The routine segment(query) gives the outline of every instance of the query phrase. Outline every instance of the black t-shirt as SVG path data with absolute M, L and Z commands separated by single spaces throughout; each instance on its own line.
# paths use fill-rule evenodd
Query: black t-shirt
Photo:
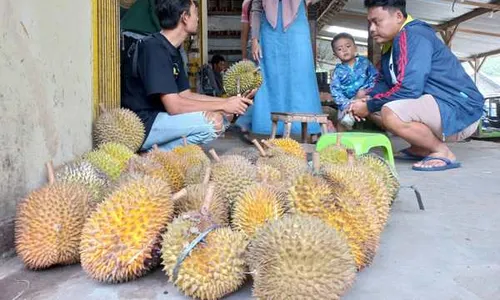
M 145 125 L 147 138 L 155 119 L 159 112 L 166 112 L 163 104 L 161 100 L 161 95 L 165 94 L 180 93 L 189 89 L 189 82 L 185 72 L 182 58 L 179 49 L 174 47 L 161 33 L 156 33 L 139 42 L 137 61 L 137 77 L 133 77 L 132 58 L 130 58 L 124 67 L 122 95 L 121 103 L 122 107 L 130 109 L 136 113 Z

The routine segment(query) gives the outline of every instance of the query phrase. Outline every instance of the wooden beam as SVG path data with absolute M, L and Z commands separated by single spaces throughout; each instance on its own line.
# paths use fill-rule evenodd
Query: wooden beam
M 493 10 L 490 9 L 481 7 L 464 14 L 442 24 L 437 26 L 437 28 L 442 29 L 446 29 L 455 26 L 472 19 L 488 13 Z M 491 4 L 500 4 L 500 0 L 497 0 L 490 3 Z
M 494 37 L 500 37 L 500 33 L 487 32 L 483 31 L 476 30 L 463 28 L 458 29 L 459 32 L 474 34 L 483 35 Z
M 480 58 L 487 57 L 495 55 L 499 55 L 500 53 L 500 49 L 496 49 L 488 52 L 482 53 L 475 55 L 470 56 L 469 59 Z
M 492 10 L 500 10 L 500 4 L 488 3 L 479 2 L 475 1 L 470 1 L 465 0 L 455 3 L 461 5 L 466 5 L 478 7 L 485 8 Z M 444 1 L 453 3 L 455 1 L 453 0 L 441 0 Z

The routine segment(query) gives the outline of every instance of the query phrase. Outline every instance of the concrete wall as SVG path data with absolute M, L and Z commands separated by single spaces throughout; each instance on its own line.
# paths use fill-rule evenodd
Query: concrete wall
M 8 254 L 13 245 L 13 220 L 16 210 L 16 203 L 28 193 L 46 182 L 45 162 L 52 159 L 56 165 L 69 160 L 91 148 L 92 45 L 91 1 L 46 0 L 42 1 L 28 0 L 0 0 L 0 181 L 0 256 Z

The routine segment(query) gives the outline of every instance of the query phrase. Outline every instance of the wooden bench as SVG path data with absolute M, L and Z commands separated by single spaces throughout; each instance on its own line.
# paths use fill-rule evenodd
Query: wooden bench
M 271 115 L 272 123 L 272 127 L 271 138 L 275 138 L 277 131 L 278 121 L 283 121 L 285 127 L 283 137 L 285 138 L 289 138 L 291 133 L 292 125 L 293 122 L 300 122 L 302 127 L 302 143 L 308 143 L 309 140 L 308 135 L 308 123 L 319 123 L 321 127 L 321 133 L 326 135 L 327 131 L 328 114 L 319 114 L 297 113 L 290 113 L 272 112 Z

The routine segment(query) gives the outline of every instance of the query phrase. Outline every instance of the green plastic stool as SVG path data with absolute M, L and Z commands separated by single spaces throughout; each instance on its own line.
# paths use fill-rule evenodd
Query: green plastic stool
M 381 147 L 383 150 L 384 157 L 389 164 L 394 168 L 395 166 L 391 142 L 388 137 L 383 134 L 379 133 L 353 132 L 343 132 L 341 135 L 341 144 L 348 148 L 353 149 L 358 156 L 369 152 L 372 148 Z M 321 136 L 316 145 L 316 151 L 320 151 L 330 145 L 335 145 L 337 142 L 337 137 L 338 133 L 329 133 Z

